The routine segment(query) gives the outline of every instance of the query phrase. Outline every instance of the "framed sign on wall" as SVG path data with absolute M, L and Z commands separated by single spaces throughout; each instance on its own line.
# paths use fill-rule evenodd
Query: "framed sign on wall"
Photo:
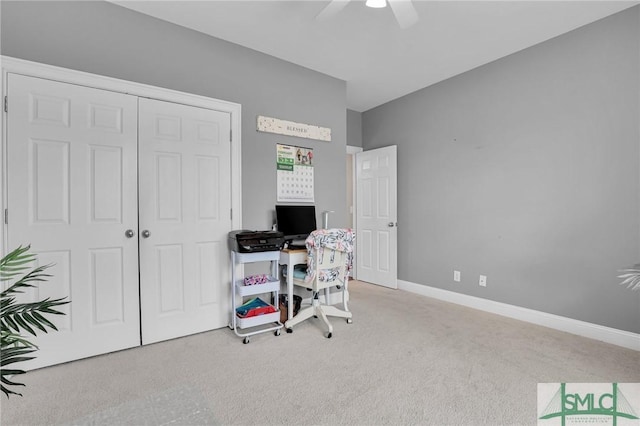
M 304 138 L 331 142 L 331 129 L 329 128 L 284 120 L 262 116 L 257 116 L 257 130 L 263 132 Z

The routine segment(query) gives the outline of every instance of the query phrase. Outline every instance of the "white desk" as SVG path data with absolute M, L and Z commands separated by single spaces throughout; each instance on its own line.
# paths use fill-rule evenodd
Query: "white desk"
M 287 319 L 289 320 L 293 318 L 293 297 L 294 293 L 293 288 L 293 280 L 294 266 L 298 264 L 306 264 L 307 260 L 307 249 L 293 250 L 285 249 L 280 252 L 279 265 L 286 265 L 287 269 L 286 281 L 287 285 L 287 296 L 288 300 L 287 313 Z

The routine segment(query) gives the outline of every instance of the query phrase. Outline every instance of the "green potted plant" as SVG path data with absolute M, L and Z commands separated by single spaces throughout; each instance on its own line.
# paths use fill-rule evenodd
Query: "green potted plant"
M 619 271 L 623 273 L 617 277 L 624 280 L 619 285 L 625 285 L 632 290 L 640 290 L 640 263 L 636 263 L 633 267 Z
M 38 302 L 26 303 L 18 303 L 17 294 L 23 293 L 25 289 L 35 287 L 52 275 L 43 272 L 53 265 L 45 265 L 32 268 L 33 263 L 36 259 L 35 254 L 27 252 L 31 246 L 20 247 L 9 253 L 0 260 L 0 279 L 3 290 L 0 294 L 0 372 L 1 390 L 8 398 L 11 394 L 23 396 L 11 388 L 25 385 L 12 381 L 15 375 L 25 374 L 25 371 L 15 367 L 14 364 L 36 358 L 30 355 L 39 348 L 20 333 L 25 332 L 35 337 L 37 330 L 47 333 L 47 329 L 57 330 L 56 326 L 43 315 L 48 314 L 65 315 L 55 307 L 69 303 L 65 298 L 52 299 L 48 298 Z

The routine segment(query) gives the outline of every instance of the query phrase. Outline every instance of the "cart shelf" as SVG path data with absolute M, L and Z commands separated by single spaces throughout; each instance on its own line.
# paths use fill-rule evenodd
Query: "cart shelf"
M 264 314 L 256 316 L 244 318 L 238 317 L 236 314 L 236 323 L 237 327 L 244 329 L 261 325 L 272 322 L 274 323 L 279 322 L 280 316 L 280 312 L 276 310 L 276 312 Z
M 280 287 L 280 282 L 270 277 L 270 281 L 262 284 L 248 285 L 244 285 L 244 279 L 236 280 L 236 286 L 239 296 L 246 296 L 259 294 L 277 291 L 279 291 Z
M 280 335 L 280 329 L 284 326 L 280 321 L 280 311 L 276 309 L 276 312 L 270 313 L 244 318 L 239 317 L 236 313 L 236 308 L 243 304 L 243 297 L 267 293 L 271 293 L 273 297 L 273 303 L 278 304 L 278 295 L 280 288 L 280 282 L 278 278 L 278 263 L 280 251 L 272 251 L 252 253 L 242 253 L 231 251 L 232 263 L 232 296 L 231 319 L 229 327 L 234 330 L 235 334 L 240 337 L 244 337 L 243 343 L 249 343 L 249 336 L 261 333 L 273 331 L 276 336 Z M 259 284 L 249 285 L 244 285 L 244 277 L 238 279 L 236 276 L 237 265 L 241 264 L 270 261 L 271 271 L 267 282 Z

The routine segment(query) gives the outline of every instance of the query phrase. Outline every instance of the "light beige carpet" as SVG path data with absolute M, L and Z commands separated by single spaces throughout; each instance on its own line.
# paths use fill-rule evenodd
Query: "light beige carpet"
M 640 352 L 623 348 L 408 293 L 352 281 L 350 307 L 354 314 L 353 325 L 333 317 L 333 338 L 325 339 L 318 319 L 299 324 L 293 333 L 275 337 L 271 332 L 255 336 L 247 346 L 228 328 L 30 372 L 24 378 L 24 398 L 1 399 L 1 425 L 81 424 L 86 425 L 175 425 L 206 424 L 277 425 L 344 424 L 361 425 L 384 424 L 457 425 L 536 425 L 537 382 L 640 382 Z

